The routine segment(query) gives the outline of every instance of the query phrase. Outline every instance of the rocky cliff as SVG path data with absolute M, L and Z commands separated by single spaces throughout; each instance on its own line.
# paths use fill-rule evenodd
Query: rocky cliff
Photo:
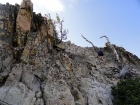
M 103 51 L 105 55 L 104 56 L 105 63 L 101 62 L 101 59 L 96 57 L 96 52 L 92 48 L 88 47 L 82 48 L 84 47 L 77 46 L 69 41 L 60 43 L 57 42 L 58 39 L 56 33 L 55 28 L 47 18 L 33 12 L 33 3 L 29 0 L 23 0 L 21 5 L 11 5 L 8 3 L 5 5 L 0 3 L 0 105 L 113 105 L 112 100 L 113 98 L 111 94 L 111 86 L 116 85 L 118 81 L 122 78 L 133 77 L 140 77 L 140 59 L 136 56 L 126 51 L 124 48 L 120 47 L 114 46 L 118 53 L 121 63 L 116 60 L 112 51 L 109 47 L 103 48 L 96 48 Z

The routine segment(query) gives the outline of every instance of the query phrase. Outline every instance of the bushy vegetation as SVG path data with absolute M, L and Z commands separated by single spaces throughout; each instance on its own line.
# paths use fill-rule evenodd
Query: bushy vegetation
M 114 96 L 114 100 L 113 101 L 114 105 L 140 105 L 140 79 L 127 79 L 125 80 L 120 80 L 120 82 L 118 82 L 117 86 L 112 87 L 112 95 Z
M 64 20 L 61 20 L 59 16 L 58 15 L 57 13 L 56 16 L 56 20 L 52 19 L 50 15 L 51 14 L 45 14 L 45 16 L 47 19 L 48 24 L 50 24 L 54 27 L 54 31 L 53 29 L 55 36 L 56 40 L 55 38 L 56 42 L 55 43 L 57 44 L 62 42 L 62 41 L 67 39 L 68 30 L 66 29 L 64 29 L 63 24 Z

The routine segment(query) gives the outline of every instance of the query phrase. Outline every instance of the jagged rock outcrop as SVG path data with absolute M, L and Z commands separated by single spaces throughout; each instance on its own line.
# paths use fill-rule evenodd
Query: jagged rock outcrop
M 114 58 L 114 54 L 109 47 L 103 48 L 95 48 L 101 50 L 105 53 L 104 57 L 105 63 L 102 63 L 101 60 L 96 57 L 96 52 L 92 50 L 92 48 L 88 47 L 82 48 L 84 47 L 77 46 L 69 41 L 60 43 L 56 49 L 56 38 L 54 26 L 44 17 L 40 13 L 38 14 L 32 12 L 33 9 L 31 0 L 23 1 L 20 6 L 17 4 L 14 6 L 8 3 L 5 5 L 0 3 L 0 69 L 0 105 L 113 105 L 112 100 L 113 98 L 111 94 L 111 86 L 116 85 L 120 78 L 126 78 L 131 77 L 133 78 L 140 77 L 140 59 L 134 55 L 128 52 L 123 48 L 112 45 L 116 49 L 120 59 L 120 63 Z M 28 24 L 23 24 L 22 22 L 26 22 Z
M 17 15 L 16 22 L 16 30 L 17 44 L 18 47 L 24 47 L 26 44 L 27 37 L 30 31 L 32 19 L 33 15 L 32 17 L 33 11 L 33 5 L 31 1 L 32 0 L 23 0 L 20 6 L 19 11 Z
M 20 32 L 22 32 L 29 31 L 31 26 L 32 17 L 33 11 L 33 5 L 31 1 L 32 0 L 23 0 L 20 6 L 19 12 L 18 12 L 16 21 L 17 23 L 17 29 L 20 29 L 18 30 L 20 31 L 16 30 L 19 31 L 16 33 L 19 33 L 24 34 Z

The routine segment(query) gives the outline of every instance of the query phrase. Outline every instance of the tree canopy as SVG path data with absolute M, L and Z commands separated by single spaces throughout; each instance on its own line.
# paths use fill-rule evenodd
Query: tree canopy
M 117 86 L 112 87 L 112 95 L 114 96 L 114 100 L 113 101 L 114 105 L 140 105 L 140 79 L 136 78 L 138 79 L 129 79 L 131 78 L 124 80 L 120 80 L 120 82 L 118 82 Z

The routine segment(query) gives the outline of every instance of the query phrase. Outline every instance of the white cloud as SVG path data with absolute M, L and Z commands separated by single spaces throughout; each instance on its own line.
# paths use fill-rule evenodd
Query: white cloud
M 59 11 L 63 11 L 64 10 L 64 6 L 61 1 L 62 0 L 31 0 L 33 3 L 36 10 L 36 6 L 37 7 L 40 7 L 38 8 L 37 9 L 43 9 L 41 8 L 46 9 L 53 12 Z M 11 4 L 15 4 L 16 3 L 20 4 L 22 1 L 23 0 L 0 0 L 0 3 L 5 4 L 7 2 L 9 2 Z
M 35 5 L 37 5 L 49 10 L 53 12 L 58 11 L 63 11 L 64 10 L 64 6 L 61 2 L 60 0 L 40 0 L 40 1 L 38 0 L 34 0 Z

